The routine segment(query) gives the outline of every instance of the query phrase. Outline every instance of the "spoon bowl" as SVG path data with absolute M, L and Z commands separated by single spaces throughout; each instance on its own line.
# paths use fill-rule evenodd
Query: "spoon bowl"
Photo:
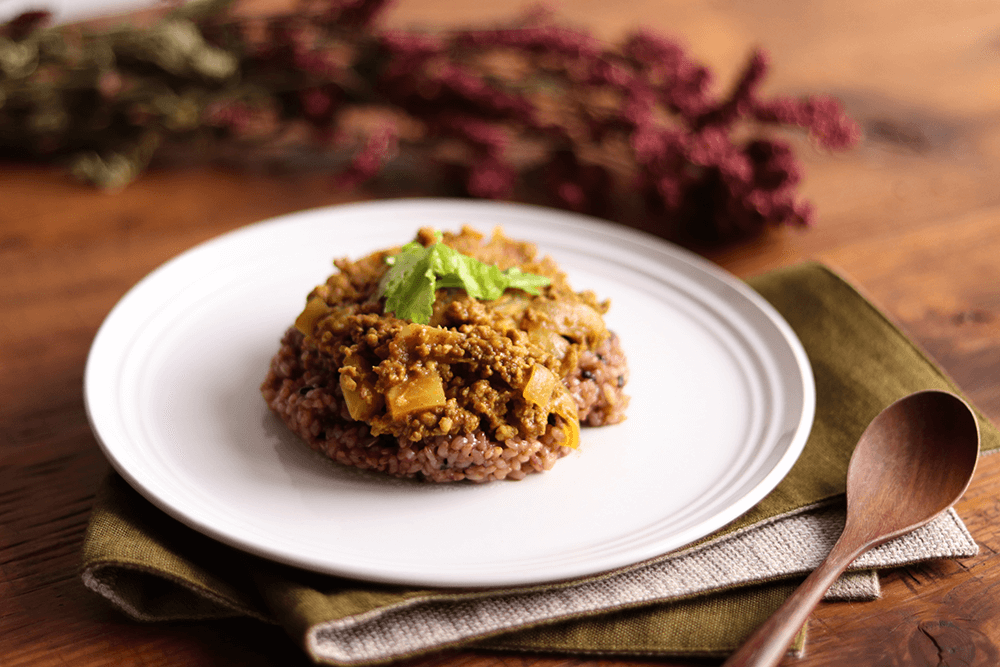
M 976 466 L 979 452 L 979 426 L 969 406 L 954 394 L 940 391 L 922 391 L 903 398 L 891 405 L 873 420 L 862 436 L 852 456 L 847 475 L 848 526 L 857 538 L 867 537 L 871 542 L 861 546 L 865 550 L 924 525 L 953 505 L 966 491 Z
M 926 524 L 948 509 L 964 494 L 974 473 L 979 453 L 979 429 L 974 413 L 964 401 L 949 392 L 930 390 L 915 393 L 898 400 L 880 413 L 864 431 L 852 455 L 847 474 L 847 520 L 842 534 L 824 561 L 765 623 L 726 662 L 724 667 L 776 665 L 812 610 L 835 580 L 859 555 L 876 546 Z

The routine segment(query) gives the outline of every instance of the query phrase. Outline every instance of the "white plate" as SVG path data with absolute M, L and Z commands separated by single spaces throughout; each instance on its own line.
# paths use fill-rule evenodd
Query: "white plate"
M 792 330 L 764 300 L 741 282 L 702 259 L 648 235 L 588 217 L 523 205 L 426 199 L 369 203 L 308 211 L 249 226 L 203 244 L 171 260 L 138 283 L 113 309 L 95 337 L 86 368 L 85 397 L 92 428 L 111 463 L 145 497 L 184 523 L 223 542 L 273 560 L 319 572 L 390 583 L 450 588 L 532 584 L 589 575 L 646 560 L 701 538 L 747 511 L 785 476 L 804 446 L 814 414 L 814 388 L 809 362 Z M 581 446 L 549 471 L 518 481 L 435 485 L 391 478 L 338 466 L 307 449 L 267 408 L 258 390 L 282 334 L 302 308 L 306 294 L 332 272 L 331 259 L 407 242 L 421 225 L 455 230 L 466 223 L 486 232 L 501 224 L 509 237 L 532 240 L 566 270 L 575 289 L 590 289 L 613 302 L 606 323 L 620 335 L 631 366 L 629 417 L 623 424 L 583 430 Z

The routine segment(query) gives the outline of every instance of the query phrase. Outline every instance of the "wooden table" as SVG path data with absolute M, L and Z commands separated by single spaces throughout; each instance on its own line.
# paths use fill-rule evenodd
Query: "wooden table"
M 1000 10 L 994 0 L 900 2 L 632 0 L 622 6 L 604 1 L 576 0 L 562 4 L 560 14 L 610 39 L 641 22 L 680 38 L 727 83 L 755 45 L 770 50 L 774 65 L 766 86 L 770 93 L 830 93 L 840 97 L 865 131 L 860 148 L 834 157 L 797 145 L 808 174 L 800 191 L 818 207 L 818 223 L 809 231 L 787 230 L 709 254 L 710 258 L 742 277 L 808 258 L 825 261 L 850 277 L 936 359 L 989 417 L 1000 422 Z M 78 553 L 96 485 L 108 467 L 88 427 L 81 396 L 82 373 L 89 345 L 103 317 L 128 288 L 159 263 L 203 240 L 244 224 L 296 210 L 364 198 L 364 194 L 332 192 L 324 174 L 265 175 L 201 166 L 153 170 L 122 192 L 106 194 L 78 185 L 58 169 L 2 163 L 0 167 L 0 658 L 4 665 L 287 665 L 307 662 L 281 631 L 248 621 L 143 625 L 127 620 L 83 588 L 77 577 Z M 822 604 L 812 621 L 807 658 L 786 665 L 1000 665 L 1000 457 L 987 457 L 958 510 L 982 548 L 976 558 L 910 567 L 885 575 L 882 601 Z M 478 22 L 511 15 L 513 9 L 455 0 L 401 0 L 389 17 L 398 25 Z M 413 661 L 417 665 L 507 665 L 624 664 L 618 661 L 451 653 Z

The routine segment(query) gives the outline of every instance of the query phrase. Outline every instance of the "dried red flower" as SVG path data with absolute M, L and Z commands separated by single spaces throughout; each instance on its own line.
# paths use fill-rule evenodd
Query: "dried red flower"
M 27 11 L 15 17 L 0 27 L 0 35 L 14 41 L 20 41 L 32 33 L 48 24 L 51 19 L 51 13 L 47 11 Z
M 340 188 L 352 188 L 373 178 L 393 156 L 397 149 L 397 136 L 395 128 L 389 127 L 383 127 L 377 132 L 369 136 L 362 149 L 355 154 L 348 168 L 336 175 L 333 183 Z

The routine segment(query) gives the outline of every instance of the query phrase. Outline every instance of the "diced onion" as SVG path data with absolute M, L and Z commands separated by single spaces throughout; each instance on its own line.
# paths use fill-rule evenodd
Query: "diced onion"
M 550 301 L 542 301 L 532 306 L 547 318 L 553 330 L 565 337 L 577 342 L 588 340 L 598 340 L 606 336 L 606 329 L 601 315 L 587 304 L 580 302 Z
M 374 392 L 373 378 L 360 357 L 352 353 L 347 355 L 340 371 L 340 385 L 348 411 L 352 419 L 359 421 L 365 421 L 373 415 L 382 403 L 381 396 Z
M 579 446 L 580 429 L 578 408 L 575 400 L 563 384 L 559 383 L 549 410 L 563 418 L 567 430 L 566 435 L 567 439 L 564 445 L 575 449 Z
M 311 334 L 317 321 L 327 314 L 330 310 L 323 298 L 316 296 L 309 300 L 304 309 L 295 320 L 295 327 L 301 332 L 307 336 Z
M 557 376 L 550 370 L 546 367 L 540 364 L 535 364 L 531 372 L 528 380 L 522 392 L 523 397 L 530 403 L 540 406 L 547 406 L 552 396 L 553 389 L 558 381 Z
M 351 384 L 346 375 L 342 375 L 340 382 L 342 392 L 351 418 L 357 421 L 366 421 L 374 412 L 372 403 L 364 400 L 361 392 L 357 390 L 357 385 L 351 386 L 346 386 Z
M 415 375 L 409 378 L 402 383 L 392 387 L 385 393 L 389 409 L 393 419 L 397 419 L 415 411 L 442 406 L 446 404 L 446 399 L 442 381 L 435 371 L 430 373 Z
M 552 355 L 558 359 L 563 359 L 569 346 L 567 339 L 551 329 L 543 328 L 538 328 L 529 332 L 529 340 L 538 347 Z

